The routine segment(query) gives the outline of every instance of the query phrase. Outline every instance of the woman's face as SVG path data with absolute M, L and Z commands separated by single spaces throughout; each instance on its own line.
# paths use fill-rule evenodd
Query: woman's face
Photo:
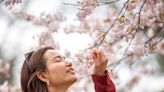
M 62 85 L 67 84 L 71 85 L 73 83 L 77 80 L 77 76 L 76 78 L 75 73 L 72 67 L 72 63 L 69 62 L 64 59 L 64 57 L 55 50 L 47 50 L 44 55 L 45 59 L 46 57 L 46 62 L 47 72 L 46 74 L 49 81 L 50 85 L 58 86 Z

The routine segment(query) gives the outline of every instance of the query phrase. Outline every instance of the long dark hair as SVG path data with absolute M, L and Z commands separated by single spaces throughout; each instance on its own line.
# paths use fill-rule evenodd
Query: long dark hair
M 46 83 L 42 81 L 39 78 L 38 80 L 37 74 L 40 70 L 41 71 L 45 72 L 46 70 L 46 60 L 44 56 L 45 51 L 51 49 L 55 49 L 52 47 L 47 47 L 49 46 L 45 47 L 39 49 L 35 51 L 30 52 L 26 54 L 25 53 L 25 58 L 26 58 L 23 64 L 21 71 L 21 88 L 22 92 L 48 92 L 48 90 L 46 86 Z

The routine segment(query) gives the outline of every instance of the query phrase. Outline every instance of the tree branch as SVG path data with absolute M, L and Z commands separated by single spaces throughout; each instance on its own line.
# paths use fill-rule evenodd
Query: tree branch
M 78 4 L 67 3 L 63 2 L 64 5 L 68 5 L 75 6 L 82 6 Z
M 122 0 L 114 0 L 116 1 L 104 2 L 98 2 L 98 5 L 106 5 L 111 4 Z
M 116 1 L 104 2 L 96 2 L 97 4 L 97 6 L 104 5 L 108 5 L 122 0 L 114 0 Z M 63 2 L 64 6 L 65 5 L 77 6 L 81 6 L 83 4 L 79 4 L 67 3 Z M 91 3 L 87 3 L 91 6 L 94 4 Z
M 98 46 L 98 47 L 102 44 L 105 39 L 106 36 L 114 25 L 114 24 L 122 12 L 124 8 L 128 2 L 130 0 L 127 0 L 124 4 L 124 5 L 121 9 L 117 16 L 110 27 L 108 29 L 102 37 L 103 37 L 101 41 Z
M 135 37 L 135 36 L 137 33 L 139 29 L 139 27 L 138 27 L 135 32 L 127 47 L 124 52 L 122 56 L 115 66 L 110 70 L 113 71 L 121 62 L 124 58 L 124 57 L 128 50 L 132 42 Z
M 156 42 L 156 45 L 160 43 L 164 38 L 163 36 L 159 41 Z
M 138 23 L 133 27 L 133 31 L 137 25 L 137 28 L 134 34 L 127 47 L 125 50 L 125 51 L 120 59 L 117 63 L 111 70 L 112 71 L 121 63 L 124 58 L 124 57 L 128 50 L 132 42 L 135 37 L 135 36 L 140 28 L 139 26 L 140 24 L 140 18 L 142 9 L 147 0 L 144 0 L 144 1 L 138 13 L 139 14 Z
M 162 32 L 163 29 L 164 31 L 164 28 L 162 28 L 162 29 L 157 31 L 155 35 L 147 40 L 145 43 L 146 44 L 151 41 L 156 37 Z

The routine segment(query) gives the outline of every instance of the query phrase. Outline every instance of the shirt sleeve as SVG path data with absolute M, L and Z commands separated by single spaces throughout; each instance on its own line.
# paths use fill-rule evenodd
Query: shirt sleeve
M 93 73 L 92 77 L 94 84 L 95 88 L 95 92 L 116 92 L 115 86 L 111 79 L 110 78 L 107 71 L 106 70 L 105 75 L 102 76 L 98 75 L 94 75 Z

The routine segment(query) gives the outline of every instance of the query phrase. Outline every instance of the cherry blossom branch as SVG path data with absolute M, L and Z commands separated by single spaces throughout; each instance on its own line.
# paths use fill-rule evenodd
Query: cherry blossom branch
M 159 44 L 164 38 L 163 36 L 159 41 L 156 42 L 156 44 Z
M 132 37 L 132 38 L 129 43 L 122 56 L 115 66 L 110 70 L 113 71 L 121 62 L 124 58 L 124 57 L 126 54 L 132 42 L 135 37 L 135 36 L 137 33 L 139 29 L 139 27 L 138 27 L 135 32 L 133 36 Z
M 108 5 L 122 0 L 114 0 L 116 1 L 104 2 L 97 2 L 97 6 L 104 5 Z M 64 2 L 62 3 L 65 5 L 77 6 L 81 6 L 81 4 L 66 3 Z M 94 5 L 92 4 L 91 2 L 90 6 Z
M 64 5 L 68 5 L 75 6 L 82 6 L 78 4 L 67 3 L 63 2 Z
M 104 2 L 98 2 L 99 7 L 101 5 L 106 5 L 111 4 L 122 0 L 114 0 L 116 1 Z
M 14 14 L 18 17 L 22 18 L 35 24 L 38 25 L 47 27 L 50 31 L 55 32 L 57 32 L 57 30 L 59 26 L 58 26 L 61 22 L 65 20 L 65 18 L 61 13 L 49 14 L 41 13 L 40 17 L 37 17 L 30 14 L 28 14 L 25 12 L 17 12 Z
M 138 13 L 139 15 L 138 24 L 140 24 L 140 20 L 141 14 L 142 9 L 147 0 L 144 0 L 143 4 L 142 4 L 140 9 Z
M 108 29 L 100 38 L 102 38 L 99 44 L 95 43 L 94 44 L 94 45 L 87 48 L 83 50 L 80 51 L 83 51 L 94 48 L 94 47 L 98 47 L 102 44 L 105 39 L 106 36 L 111 29 L 114 25 L 114 23 L 115 23 L 122 12 L 126 5 L 129 1 L 130 0 L 127 0 L 124 4 L 117 16 L 111 25 Z M 125 14 L 125 13 L 124 12 L 124 14 Z
M 122 0 L 112 0 L 114 1 L 106 2 L 100 2 L 98 3 L 109 4 L 114 3 Z
M 163 29 L 164 31 L 164 28 L 160 29 L 162 30 L 157 30 L 155 35 L 154 36 L 149 38 L 145 43 L 146 44 L 151 41 L 156 37 L 162 32 Z
M 98 47 L 102 44 L 106 37 L 106 36 L 112 28 L 120 15 L 128 2 L 130 1 L 128 0 L 127 0 L 124 5 L 121 9 L 117 16 L 111 25 L 106 32 L 102 35 L 102 39 L 98 46 Z
M 16 4 L 21 3 L 23 2 L 20 0 L 6 0 L 5 3 L 6 7 L 9 5 L 14 4 L 12 5 Z M 3 1 L 5 0 L 0 0 Z
M 134 30 L 137 25 L 137 28 L 134 34 L 127 47 L 125 50 L 125 51 L 120 59 L 117 63 L 111 70 L 112 71 L 121 63 L 124 58 L 124 57 L 126 54 L 132 42 L 135 37 L 136 34 L 140 28 L 139 26 L 140 24 L 140 18 L 142 9 L 147 0 L 144 0 L 144 1 L 138 13 L 139 15 L 138 22 L 133 28 Z

